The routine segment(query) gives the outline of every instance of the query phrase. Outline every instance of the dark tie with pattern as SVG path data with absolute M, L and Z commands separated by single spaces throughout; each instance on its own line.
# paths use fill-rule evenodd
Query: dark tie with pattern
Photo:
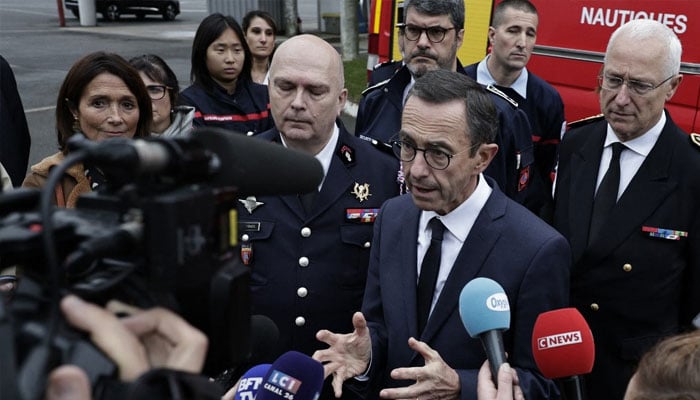
M 600 234 L 602 229 L 610 215 L 617 201 L 620 179 L 620 156 L 626 146 L 620 142 L 612 143 L 612 157 L 607 171 L 599 187 L 594 200 L 593 209 L 589 233 L 589 243 Z
M 420 336 L 427 322 L 429 315 L 438 275 L 440 265 L 442 240 L 445 227 L 437 217 L 433 217 L 429 222 L 429 226 L 432 232 L 430 245 L 423 259 L 421 269 L 417 290 L 417 308 L 418 330 L 418 336 Z

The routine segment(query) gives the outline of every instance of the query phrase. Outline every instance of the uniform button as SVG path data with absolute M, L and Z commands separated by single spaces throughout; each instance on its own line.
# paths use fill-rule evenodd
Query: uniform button
M 253 136 L 254 134 L 254 132 L 253 131 L 249 131 L 245 134 L 248 136 Z
M 243 242 L 246 242 L 250 240 L 250 238 L 248 234 L 243 234 L 241 238 Z
M 301 230 L 301 236 L 307 238 L 311 236 L 311 229 L 308 227 L 303 227 Z
M 297 289 L 297 295 L 301 298 L 307 297 L 308 291 L 305 287 L 301 287 Z
M 590 306 L 591 310 L 594 311 L 598 311 L 599 309 L 599 305 L 596 303 L 592 303 Z
M 304 317 L 298 316 L 300 317 L 296 317 L 295 322 L 296 326 L 298 326 L 300 327 L 305 325 L 305 321 L 306 322 Z
M 363 246 L 365 247 L 363 248 L 370 248 L 371 244 L 369 241 L 367 242 L 365 242 Z
M 299 266 L 303 267 L 307 267 L 309 265 L 309 261 L 308 257 L 300 257 L 299 260 Z
M 627 263 L 623 265 L 623 270 L 626 272 L 630 272 L 632 269 L 632 265 L 628 263 Z

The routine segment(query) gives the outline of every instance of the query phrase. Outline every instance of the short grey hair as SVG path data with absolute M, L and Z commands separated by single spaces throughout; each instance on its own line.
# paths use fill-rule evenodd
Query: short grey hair
M 680 68 L 682 52 L 682 46 L 680 41 L 674 32 L 665 25 L 655 20 L 647 19 L 637 19 L 628 22 L 615 30 L 611 36 L 606 51 L 606 57 L 612 46 L 617 39 L 622 36 L 632 39 L 636 42 L 651 39 L 661 42 L 668 51 L 657 56 L 664 57 L 665 61 L 664 71 L 666 76 L 676 75 L 680 73 Z
M 419 13 L 432 16 L 449 15 L 451 21 L 458 31 L 465 28 L 465 9 L 463 0 L 404 0 L 404 16 L 409 8 L 413 8 Z

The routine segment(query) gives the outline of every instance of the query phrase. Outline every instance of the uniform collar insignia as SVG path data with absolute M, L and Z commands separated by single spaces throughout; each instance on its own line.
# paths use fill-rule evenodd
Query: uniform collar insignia
M 337 152 L 337 154 L 345 165 L 351 164 L 355 162 L 355 150 L 351 147 L 345 144 L 341 144 Z
M 362 184 L 362 185 L 356 182 L 354 185 L 353 191 L 350 193 L 355 195 L 357 199 L 361 202 L 368 199 L 371 195 L 370 190 L 369 192 L 370 185 L 367 183 Z
M 241 202 L 249 213 L 250 214 L 252 214 L 254 210 L 260 206 L 264 205 L 264 203 L 262 202 L 258 202 L 255 196 L 249 196 L 245 199 L 239 199 L 239 202 Z
M 700 146 L 700 134 L 696 133 L 691 133 L 690 136 L 691 141 L 695 144 L 695 145 Z

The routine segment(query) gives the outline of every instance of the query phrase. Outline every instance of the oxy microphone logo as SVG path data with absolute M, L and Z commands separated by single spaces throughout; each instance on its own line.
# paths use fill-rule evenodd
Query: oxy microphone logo
M 487 308 L 493 311 L 500 311 L 498 312 L 510 311 L 508 299 L 505 293 L 496 293 L 486 298 L 486 304 Z
M 542 350 L 564 346 L 582 343 L 582 336 L 581 331 L 573 331 L 569 332 L 561 333 L 555 335 L 545 336 L 537 339 L 538 346 L 538 350 Z
M 273 370 L 264 386 L 265 389 L 274 393 L 282 397 L 289 398 L 288 392 L 295 395 L 302 383 L 301 381 L 278 370 Z M 284 393 L 286 390 L 287 394 Z

